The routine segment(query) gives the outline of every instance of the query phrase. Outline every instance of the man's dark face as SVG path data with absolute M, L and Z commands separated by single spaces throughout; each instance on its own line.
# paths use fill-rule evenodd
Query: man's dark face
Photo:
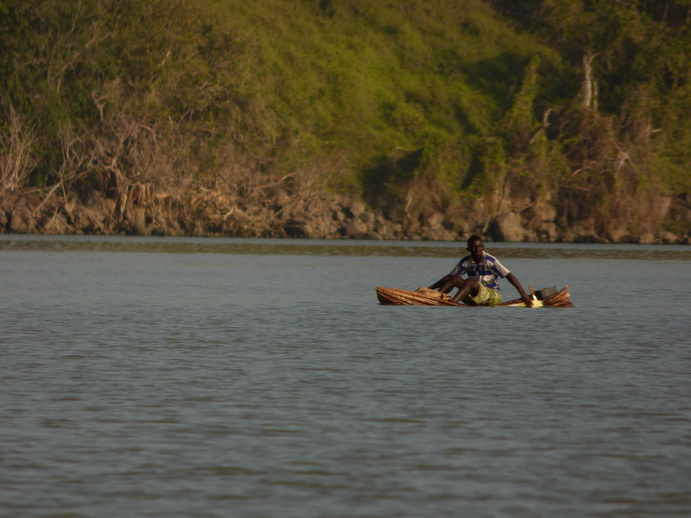
M 470 252 L 474 262 L 479 262 L 483 259 L 484 245 L 481 240 L 476 240 L 471 242 L 468 248 Z

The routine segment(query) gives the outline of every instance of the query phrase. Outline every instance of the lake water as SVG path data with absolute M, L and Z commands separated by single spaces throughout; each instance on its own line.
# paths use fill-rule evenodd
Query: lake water
M 691 247 L 679 246 L 486 244 L 526 287 L 570 286 L 575 309 L 415 307 L 380 306 L 375 298 L 375 285 L 414 289 L 447 274 L 463 252 L 461 243 L 322 241 L 101 237 L 4 236 L 0 236 L 0 515 L 10 517 L 648 517 L 691 516 Z M 502 280 L 504 298 L 515 298 L 513 286 Z

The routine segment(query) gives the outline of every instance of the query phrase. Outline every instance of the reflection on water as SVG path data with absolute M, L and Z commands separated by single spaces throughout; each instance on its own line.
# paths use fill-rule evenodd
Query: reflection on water
M 341 240 L 312 240 L 233 238 L 196 238 L 81 236 L 0 235 L 0 251 L 22 250 L 104 252 L 161 253 L 281 255 L 336 256 L 378 256 L 456 258 L 465 253 L 465 242 L 396 241 L 392 242 Z M 498 243 L 486 242 L 487 250 L 507 258 L 542 258 L 546 259 L 573 258 L 650 260 L 691 260 L 691 247 L 684 245 L 633 245 L 522 243 Z

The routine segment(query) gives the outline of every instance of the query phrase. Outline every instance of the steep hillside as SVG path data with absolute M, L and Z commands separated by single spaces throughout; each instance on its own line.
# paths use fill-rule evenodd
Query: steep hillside
M 687 0 L 636 3 L 580 0 L 513 2 L 506 0 L 413 0 L 406 2 L 351 0 L 125 0 L 117 2 L 66 0 L 0 0 L 0 106 L 5 122 L 0 127 L 0 227 L 6 231 L 254 235 L 394 238 L 461 239 L 469 232 L 482 232 L 495 239 L 529 240 L 688 241 L 691 150 L 691 128 L 684 119 L 691 109 L 691 5 Z

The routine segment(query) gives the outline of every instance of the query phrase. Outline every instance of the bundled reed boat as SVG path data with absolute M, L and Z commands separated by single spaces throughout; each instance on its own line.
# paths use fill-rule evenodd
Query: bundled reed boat
M 415 305 L 438 306 L 467 306 L 466 304 L 453 302 L 448 294 L 444 294 L 438 291 L 427 288 L 421 287 L 414 291 L 384 287 L 376 287 L 377 298 L 382 305 Z M 533 307 L 575 307 L 570 300 L 569 287 L 565 285 L 560 291 L 555 288 L 547 288 L 533 292 Z M 526 307 L 525 303 L 519 298 L 503 302 L 498 306 L 511 307 Z

